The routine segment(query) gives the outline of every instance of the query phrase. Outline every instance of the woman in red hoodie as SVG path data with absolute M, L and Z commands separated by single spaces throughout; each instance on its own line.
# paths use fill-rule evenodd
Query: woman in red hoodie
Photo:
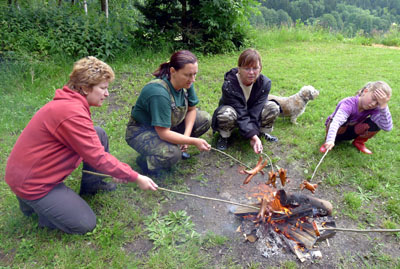
M 114 73 L 110 66 L 94 57 L 87 57 L 75 62 L 68 84 L 61 89 L 56 90 L 54 99 L 41 108 L 33 117 L 19 137 L 8 159 L 5 176 L 5 180 L 16 195 L 19 202 L 21 211 L 28 216 L 35 212 L 39 218 L 39 226 L 59 229 L 67 233 L 76 234 L 83 234 L 93 230 L 96 225 L 96 216 L 86 202 L 76 193 L 64 185 L 63 181 L 83 161 L 85 170 L 99 171 L 117 178 L 117 182 L 136 182 L 142 190 L 156 190 L 158 186 L 151 179 L 132 170 L 130 166 L 119 161 L 108 152 L 108 139 L 104 130 L 99 127 L 94 127 L 91 119 L 90 106 L 101 106 L 103 102 L 108 96 L 108 85 L 114 78 Z M 99 177 L 83 174 L 80 194 L 93 194 L 100 190 L 109 191 L 115 189 L 115 184 L 103 182 Z

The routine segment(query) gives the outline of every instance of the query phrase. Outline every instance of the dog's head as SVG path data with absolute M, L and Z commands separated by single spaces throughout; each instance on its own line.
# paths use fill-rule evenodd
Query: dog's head
M 311 100 L 313 100 L 318 97 L 319 93 L 318 89 L 317 91 L 313 86 L 307 85 L 309 86 L 303 86 L 300 91 L 300 95 L 303 99 L 303 100 L 307 102 Z

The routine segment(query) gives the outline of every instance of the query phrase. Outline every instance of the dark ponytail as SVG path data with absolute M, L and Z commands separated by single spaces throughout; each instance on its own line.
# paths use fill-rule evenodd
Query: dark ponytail
M 193 64 L 197 62 L 197 59 L 195 55 L 191 52 L 187 50 L 182 50 L 174 53 L 171 57 L 169 61 L 169 62 L 162 63 L 158 68 L 157 70 L 152 73 L 155 77 L 160 78 L 167 76 L 169 80 L 170 78 L 170 67 L 172 67 L 177 71 L 183 68 L 187 64 Z

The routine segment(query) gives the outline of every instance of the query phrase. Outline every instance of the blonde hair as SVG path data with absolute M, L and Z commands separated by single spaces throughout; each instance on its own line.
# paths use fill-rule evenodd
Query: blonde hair
M 392 91 L 391 87 L 386 83 L 382 81 L 377 81 L 373 82 L 368 82 L 363 88 L 359 90 L 356 94 L 361 96 L 365 89 L 366 89 L 371 92 L 373 92 L 379 89 L 381 89 L 390 97 L 391 97 Z
M 82 87 L 86 87 L 90 92 L 93 86 L 101 83 L 105 81 L 110 82 L 114 80 L 115 76 L 113 71 L 111 67 L 107 64 L 93 56 L 89 56 L 79 60 L 74 64 L 73 69 L 70 75 L 70 78 L 67 85 L 70 89 L 78 92 L 83 95 L 84 95 Z

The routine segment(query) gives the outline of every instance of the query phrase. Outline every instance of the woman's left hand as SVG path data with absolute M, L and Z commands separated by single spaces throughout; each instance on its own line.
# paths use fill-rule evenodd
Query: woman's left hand
M 263 150 L 263 146 L 261 141 L 259 137 L 256 135 L 255 135 L 251 138 L 250 143 L 251 147 L 252 146 L 254 151 L 256 154 L 260 154 Z
M 374 95 L 377 101 L 380 108 L 382 109 L 386 107 L 390 99 L 390 95 L 389 97 L 382 89 L 377 89 L 374 93 Z

